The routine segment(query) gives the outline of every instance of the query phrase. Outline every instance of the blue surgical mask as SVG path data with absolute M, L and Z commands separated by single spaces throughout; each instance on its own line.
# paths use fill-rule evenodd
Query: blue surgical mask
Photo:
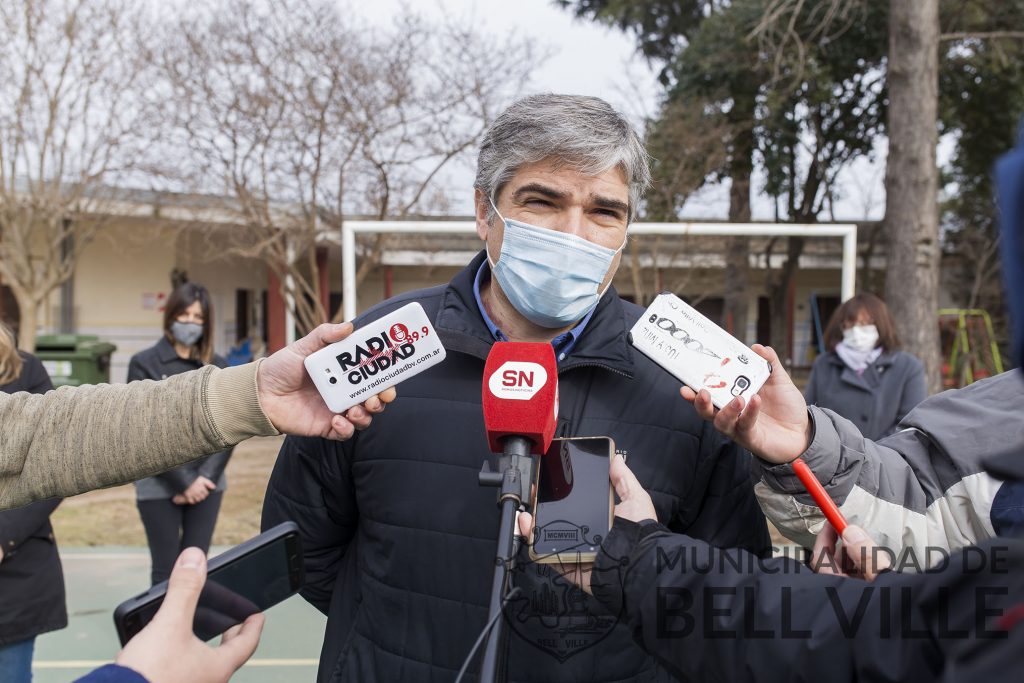
M 626 243 L 614 250 L 593 243 L 580 237 L 502 217 L 492 202 L 495 211 L 504 224 L 504 236 L 497 264 L 489 260 L 493 275 L 509 301 L 518 312 L 536 325 L 547 328 L 561 328 L 581 319 L 595 307 L 607 288 L 598 290 L 611 267 L 612 261 Z
M 171 325 L 171 333 L 175 340 L 184 346 L 190 347 L 195 345 L 202 336 L 203 330 L 202 325 L 195 323 L 189 323 L 174 321 Z

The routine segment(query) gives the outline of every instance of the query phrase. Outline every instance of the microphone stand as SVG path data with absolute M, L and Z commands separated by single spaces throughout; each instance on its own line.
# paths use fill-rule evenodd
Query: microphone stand
M 507 676 L 507 624 L 501 615 L 510 580 L 510 573 L 514 566 L 518 552 L 516 521 L 516 513 L 525 499 L 529 502 L 535 464 L 535 459 L 530 453 L 533 441 L 521 436 L 509 436 L 502 439 L 503 451 L 498 460 L 498 472 L 493 472 L 486 461 L 479 476 L 480 486 L 499 486 L 498 504 L 501 510 L 494 573 L 492 583 L 488 623 L 494 618 L 494 625 L 487 639 L 479 677 L 480 683 L 504 683 Z

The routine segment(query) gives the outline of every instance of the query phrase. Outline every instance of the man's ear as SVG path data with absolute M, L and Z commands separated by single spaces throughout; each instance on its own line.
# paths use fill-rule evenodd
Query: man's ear
M 475 187 L 474 194 L 474 201 L 477 233 L 481 240 L 486 242 L 489 231 L 490 225 L 488 218 L 491 211 L 491 206 L 487 196 L 481 189 Z

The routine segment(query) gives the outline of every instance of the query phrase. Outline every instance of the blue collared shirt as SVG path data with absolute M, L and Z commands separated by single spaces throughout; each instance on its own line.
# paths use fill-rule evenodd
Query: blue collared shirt
M 562 361 L 568 356 L 596 309 L 595 305 L 587 314 L 574 328 L 555 337 L 551 342 L 558 362 Z M 489 265 L 486 259 L 481 265 L 475 277 L 473 288 L 475 300 L 486 326 L 496 341 L 508 341 L 508 339 L 489 317 L 481 298 L 481 285 L 490 275 Z

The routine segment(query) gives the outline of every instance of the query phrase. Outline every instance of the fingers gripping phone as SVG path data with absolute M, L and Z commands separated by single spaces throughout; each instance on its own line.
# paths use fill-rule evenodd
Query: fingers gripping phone
M 263 611 L 298 592 L 304 583 L 303 559 L 298 527 L 294 522 L 285 522 L 211 559 L 208 565 L 207 578 L 197 606 L 192 630 L 199 639 L 206 641 L 222 633 L 257 612 Z M 155 585 L 145 592 L 120 604 L 114 612 L 114 620 L 120 643 L 124 645 L 151 621 L 162 604 L 169 584 L 165 581 Z
M 533 506 L 535 522 L 534 540 L 530 548 L 530 559 L 542 563 L 573 563 L 594 561 L 601 543 L 610 531 L 614 512 L 614 494 L 609 477 L 610 466 L 615 453 L 614 442 L 608 437 L 583 437 L 579 438 L 556 438 L 536 469 Z
M 628 334 L 631 344 L 694 391 L 708 390 L 714 407 L 721 409 L 740 395 L 747 403 L 771 375 L 771 366 L 768 362 L 695 309 L 671 293 L 662 293 L 657 296 Z

